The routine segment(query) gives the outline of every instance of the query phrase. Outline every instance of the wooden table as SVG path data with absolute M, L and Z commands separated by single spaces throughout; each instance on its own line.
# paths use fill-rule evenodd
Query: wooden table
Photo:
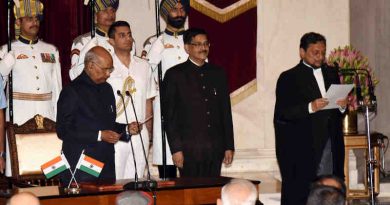
M 230 181 L 232 179 L 224 176 L 219 178 L 181 178 L 173 180 L 174 184 L 159 186 L 156 190 L 157 204 L 162 205 L 182 205 L 205 204 L 215 204 L 217 199 L 220 198 L 221 187 Z M 0 192 L 0 195 L 3 194 L 3 200 L 0 200 L 0 204 L 5 204 L 6 199 L 18 192 L 29 191 L 39 196 L 42 205 L 67 205 L 71 204 L 84 205 L 111 205 L 115 204 L 115 198 L 117 194 L 124 190 L 120 187 L 127 182 L 125 180 L 119 180 L 114 184 L 110 184 L 111 188 L 105 189 L 103 185 L 96 185 L 96 189 L 84 189 L 78 194 L 66 194 L 63 189 L 55 186 L 47 187 L 22 188 Z M 252 181 L 257 187 L 261 183 L 258 181 Z M 152 191 L 147 193 L 152 195 Z M 114 189 L 111 187 L 118 187 Z
M 368 187 L 369 186 L 368 181 L 368 172 L 367 165 L 365 170 L 364 185 L 364 189 L 360 190 L 356 189 L 349 189 L 349 151 L 356 149 L 364 149 L 366 158 L 365 159 L 365 163 L 367 163 L 368 157 L 368 145 L 367 138 L 366 134 L 353 134 L 344 136 L 345 152 L 344 173 L 345 171 L 345 181 L 347 188 L 347 198 L 368 198 L 370 195 L 370 191 Z M 380 154 L 378 144 L 373 134 L 371 137 L 372 138 L 371 142 L 372 146 L 374 160 L 379 163 L 380 158 Z M 379 167 L 377 164 L 374 168 L 373 178 L 374 186 L 374 192 L 379 195 Z

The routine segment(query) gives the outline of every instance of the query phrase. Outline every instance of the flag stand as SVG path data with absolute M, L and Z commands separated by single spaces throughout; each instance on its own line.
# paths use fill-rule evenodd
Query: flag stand
M 64 191 L 69 194 L 79 194 L 81 190 L 81 189 L 75 177 L 76 171 L 77 173 L 78 166 L 80 162 L 80 158 L 79 161 L 75 167 L 73 171 L 69 168 L 69 172 L 71 173 L 71 179 L 67 187 L 68 188 L 64 188 Z M 83 149 L 79 157 L 81 157 L 83 155 L 84 151 Z M 72 186 L 72 182 L 74 181 L 75 185 Z
M 75 177 L 75 175 L 77 171 L 77 165 L 74 169 L 73 173 L 71 169 L 69 169 L 69 170 L 71 174 L 71 176 L 72 176 L 70 181 L 67 187 L 67 188 L 63 189 L 69 194 L 77 194 L 79 193 L 81 189 Z M 74 188 L 74 184 L 72 184 L 73 180 L 75 184 L 75 186 Z

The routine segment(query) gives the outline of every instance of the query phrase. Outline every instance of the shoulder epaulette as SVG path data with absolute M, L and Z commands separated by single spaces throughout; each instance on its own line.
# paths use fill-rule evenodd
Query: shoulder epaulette
M 87 32 L 89 33 L 85 33 L 81 35 L 80 35 L 73 40 L 73 44 L 75 44 L 75 45 L 79 43 L 83 44 L 82 43 L 82 39 L 87 37 L 91 36 L 91 32 Z

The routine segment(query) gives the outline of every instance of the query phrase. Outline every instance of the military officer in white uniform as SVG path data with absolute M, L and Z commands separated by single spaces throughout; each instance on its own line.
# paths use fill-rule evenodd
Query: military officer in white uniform
M 79 36 L 74 39 L 71 50 L 71 68 L 69 74 L 71 80 L 75 79 L 79 75 L 80 75 L 84 67 L 84 56 L 92 47 L 96 46 L 100 46 L 104 48 L 112 54 L 114 51 L 112 46 L 108 42 L 108 36 L 107 32 L 112 23 L 115 22 L 116 16 L 116 11 L 119 4 L 119 0 L 95 0 L 95 12 L 96 22 L 95 38 L 91 40 L 91 32 L 86 33 Z
M 34 116 L 34 115 L 39 114 L 52 120 L 56 120 L 56 105 L 62 85 L 61 78 L 61 70 L 58 51 L 56 47 L 43 41 L 38 39 L 38 35 L 43 9 L 43 4 L 37 0 L 21 0 L 16 2 L 14 10 L 15 16 L 16 40 L 12 42 L 12 48 L 10 52 L 7 51 L 7 45 L 2 46 L 0 52 L 0 73 L 7 82 L 9 73 L 12 71 L 13 91 L 12 90 L 13 104 L 13 117 L 14 123 L 21 125 Z M 7 153 L 7 162 L 6 175 L 9 176 L 11 175 L 9 155 Z M 7 152 L 9 151 L 7 145 Z
M 180 63 L 185 62 L 188 58 L 188 54 L 185 52 L 183 40 L 184 26 L 186 20 L 189 3 L 184 0 L 162 0 L 160 8 L 160 14 L 167 24 L 165 31 L 153 42 L 146 42 L 145 45 L 146 58 L 149 62 L 153 70 L 154 80 L 157 85 L 158 83 L 157 65 L 161 62 L 163 76 L 168 69 Z M 163 178 L 162 166 L 163 162 L 162 157 L 162 144 L 161 123 L 160 100 L 159 96 L 157 96 L 153 102 L 153 111 L 154 115 L 153 122 L 153 164 L 158 165 L 160 178 Z M 166 143 L 166 159 L 168 164 L 165 175 L 168 178 L 172 178 L 176 177 L 176 168 L 173 164 L 172 157 L 167 140 Z M 148 46 L 151 49 L 148 51 Z
M 117 115 L 116 122 L 126 125 L 126 118 L 122 98 L 117 94 L 117 90 L 121 92 L 124 98 L 126 111 L 130 127 L 128 131 L 130 132 L 134 150 L 134 155 L 136 162 L 138 176 L 142 177 L 144 173 L 146 163 L 144 155 L 140 136 L 130 97 L 125 95 L 128 90 L 133 97 L 136 114 L 140 124 L 142 138 L 147 156 L 149 149 L 149 134 L 152 130 L 152 101 L 157 91 L 155 85 L 152 80 L 152 72 L 148 63 L 144 60 L 130 54 L 133 45 L 133 41 L 130 26 L 126 21 L 119 21 L 112 24 L 109 30 L 109 41 L 114 47 L 113 61 L 114 69 L 107 81 L 112 87 L 115 93 L 116 99 L 116 107 Z M 133 155 L 130 142 L 119 141 L 115 145 L 115 167 L 117 179 L 127 179 L 135 177 L 135 167 L 133 159 Z

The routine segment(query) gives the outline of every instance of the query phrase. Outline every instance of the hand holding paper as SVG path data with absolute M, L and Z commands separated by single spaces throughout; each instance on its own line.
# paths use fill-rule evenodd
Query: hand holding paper
M 350 91 L 351 91 L 354 85 L 352 84 L 332 84 L 325 95 L 325 98 L 327 98 L 329 102 L 330 103 L 323 108 L 324 109 L 333 109 L 338 108 L 343 105 L 344 103 L 346 107 L 346 102 L 340 101 L 341 100 L 345 99 Z
M 321 110 L 330 103 L 329 102 L 326 98 L 319 98 L 311 102 L 311 109 L 315 112 L 319 110 Z

